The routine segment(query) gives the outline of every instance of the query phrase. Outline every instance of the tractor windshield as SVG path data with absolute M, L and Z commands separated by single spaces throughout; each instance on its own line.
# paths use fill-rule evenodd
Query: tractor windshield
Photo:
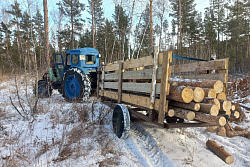
M 95 64 L 96 59 L 95 55 L 86 55 L 86 64 Z

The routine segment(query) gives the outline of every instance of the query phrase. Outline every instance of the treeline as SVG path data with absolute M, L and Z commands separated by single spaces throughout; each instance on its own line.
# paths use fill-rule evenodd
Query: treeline
M 194 0 L 150 0 L 142 2 L 137 0 L 115 1 L 115 8 L 111 18 L 104 17 L 102 0 L 89 0 L 85 5 L 78 0 L 60 0 L 53 11 L 49 11 L 50 25 L 50 43 L 49 48 L 51 60 L 53 60 L 54 53 L 82 47 L 93 47 L 99 50 L 103 61 L 107 63 L 115 61 L 141 57 L 152 54 L 152 50 L 151 33 L 153 36 L 154 46 L 159 45 L 161 51 L 168 50 L 172 50 L 175 55 L 193 57 L 210 60 L 211 56 L 216 54 L 216 58 L 230 58 L 230 72 L 250 72 L 250 48 L 249 33 L 250 29 L 249 18 L 250 3 L 246 0 L 210 0 L 210 5 L 201 13 L 195 9 L 196 4 Z M 3 72 L 10 72 L 14 69 L 20 71 L 24 71 L 24 69 L 33 70 L 37 61 L 38 69 L 46 69 L 44 33 L 44 23 L 43 12 L 37 5 L 27 0 L 27 4 L 25 8 L 20 6 L 19 2 L 17 1 L 7 7 L 2 9 L 2 18 L 0 28 L 0 70 Z M 89 14 L 89 18 L 83 18 L 82 14 L 86 10 Z M 153 27 L 151 24 L 151 10 L 153 15 Z

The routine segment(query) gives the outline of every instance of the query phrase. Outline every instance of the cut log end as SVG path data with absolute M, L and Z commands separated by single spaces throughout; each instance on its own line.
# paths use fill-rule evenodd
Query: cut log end
M 205 93 L 203 89 L 199 87 L 196 87 L 194 90 L 194 100 L 195 102 L 199 102 L 203 101 L 204 97 L 205 97 Z
M 220 117 L 219 122 L 220 127 L 221 126 L 225 126 L 227 122 L 225 117 Z
M 199 111 L 200 109 L 200 104 L 198 103 L 196 103 L 194 107 L 195 112 L 196 111 Z
M 217 80 L 214 85 L 214 89 L 216 92 L 217 93 L 221 93 L 223 91 L 224 87 L 224 85 L 222 81 L 218 80 Z
M 189 103 L 193 100 L 194 96 L 194 93 L 192 89 L 188 87 L 185 87 L 182 92 L 182 98 L 185 103 Z
M 223 102 L 223 110 L 226 111 L 230 111 L 232 107 L 232 105 L 230 101 L 226 100 Z
M 187 117 L 187 120 L 192 121 L 190 120 L 194 120 L 195 116 L 195 113 L 191 111 L 191 112 L 188 113 L 186 117 Z
M 167 114 L 169 117 L 173 117 L 175 115 L 175 111 L 173 109 L 169 109 Z
M 231 156 L 228 156 L 225 160 L 226 163 L 229 164 L 233 163 L 234 162 L 234 158 L 231 154 Z
M 210 113 L 211 115 L 216 116 L 219 114 L 219 110 L 218 106 L 214 105 L 211 107 Z
M 208 97 L 212 98 L 216 98 L 216 94 L 217 96 L 216 91 L 217 90 L 213 89 L 206 88 L 205 90 L 204 88 L 205 94 L 205 96 Z
M 225 92 L 222 92 L 218 94 L 217 97 L 219 99 L 226 100 L 226 96 Z
M 240 117 L 240 113 L 238 111 L 234 111 L 234 112 L 233 116 L 238 119 Z

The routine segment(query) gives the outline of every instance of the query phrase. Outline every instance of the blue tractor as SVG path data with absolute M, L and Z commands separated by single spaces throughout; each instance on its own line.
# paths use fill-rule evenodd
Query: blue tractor
M 59 53 L 55 54 L 55 60 L 48 72 L 43 75 L 43 79 L 38 81 L 38 97 L 47 97 L 51 95 L 53 89 L 57 89 L 63 96 L 67 101 L 71 102 L 76 101 L 80 101 L 83 99 L 87 99 L 90 95 L 95 89 L 97 85 L 97 68 L 100 66 L 99 63 L 100 54 L 96 49 L 92 48 L 80 48 L 66 51 L 66 57 L 64 63 L 63 55 Z M 36 89 L 34 89 L 35 95 L 36 93 Z

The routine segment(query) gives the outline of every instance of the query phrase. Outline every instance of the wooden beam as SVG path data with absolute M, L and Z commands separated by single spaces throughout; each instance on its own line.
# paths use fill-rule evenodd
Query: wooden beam
M 158 118 L 158 122 L 159 124 L 163 124 L 165 117 L 165 111 L 168 111 L 168 100 L 166 100 L 167 95 L 169 95 L 169 86 L 168 79 L 170 78 L 170 74 L 172 74 L 169 72 L 170 68 L 170 62 L 172 62 L 172 52 L 170 51 L 168 52 L 164 52 L 163 55 L 162 73 L 161 86 L 160 98 L 160 102 Z
M 212 74 L 198 74 L 182 75 L 176 75 L 179 76 L 184 79 L 202 79 L 217 80 L 221 80 L 224 84 L 226 74 L 224 73 L 216 73 Z
M 123 62 L 120 62 L 119 65 L 119 73 L 118 88 L 118 104 L 122 103 L 122 82 L 123 68 Z
M 122 85 L 122 90 L 137 92 L 150 93 L 151 93 L 151 83 L 141 83 L 127 82 L 123 82 Z M 104 88 L 113 89 L 118 89 L 118 82 L 104 82 Z M 160 94 L 160 89 L 161 85 L 160 83 L 156 83 L 156 94 Z
M 150 94 L 151 104 L 150 109 L 153 109 L 154 107 L 155 98 L 156 90 L 156 75 L 158 67 L 158 61 L 159 47 L 156 47 L 154 54 L 154 63 L 152 77 L 151 86 L 151 90 Z
M 99 99 L 99 95 L 100 83 L 99 85 L 100 81 L 100 70 L 101 72 L 100 67 L 98 67 L 97 70 L 97 88 L 96 91 L 98 100 Z
M 190 72 L 196 71 L 211 70 L 222 69 L 226 69 L 226 59 L 218 59 L 220 60 L 208 61 L 202 61 L 193 63 L 183 64 L 172 66 L 172 73 Z

